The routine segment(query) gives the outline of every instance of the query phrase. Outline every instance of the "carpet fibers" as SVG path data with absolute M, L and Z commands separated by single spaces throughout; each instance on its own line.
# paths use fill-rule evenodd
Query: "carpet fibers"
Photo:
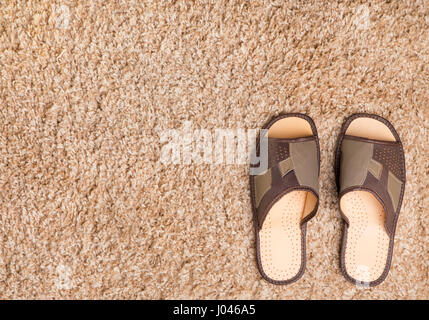
M 174 298 L 295 299 L 428 299 L 429 233 L 428 165 L 429 87 L 429 1 L 377 1 L 367 4 L 363 1 L 110 1 L 0 1 L 0 298 L 72 299 L 170 299 Z M 159 161 L 166 142 L 160 138 L 167 129 L 181 129 L 187 122 L 194 129 L 256 129 L 279 112 L 304 112 L 313 118 L 318 128 L 321 146 L 320 209 L 307 228 L 307 269 L 302 279 L 289 286 L 274 286 L 263 280 L 257 271 L 248 178 L 248 164 L 182 162 L 175 165 Z M 334 182 L 333 159 L 336 139 L 345 118 L 355 112 L 376 113 L 392 121 L 402 139 L 406 153 L 407 182 L 403 206 L 397 229 L 392 269 L 385 282 L 372 289 L 358 288 L 344 279 L 339 268 L 339 250 L 342 225 Z

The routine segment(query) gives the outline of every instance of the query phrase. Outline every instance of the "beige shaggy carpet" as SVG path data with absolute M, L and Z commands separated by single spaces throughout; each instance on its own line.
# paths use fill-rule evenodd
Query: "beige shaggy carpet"
M 428 299 L 429 234 L 428 166 L 429 86 L 429 1 L 374 1 L 371 5 L 364 2 L 282 1 L 13 1 L 0 1 L 0 298 L 179 299 L 189 298 L 300 299 Z M 237 128 L 258 128 L 274 115 L 290 111 L 307 113 L 315 120 L 321 140 L 321 204 L 317 215 L 308 225 L 307 269 L 302 279 L 289 286 L 274 286 L 263 280 L 257 271 L 248 180 L 248 164 L 164 164 L 159 161 L 163 144 L 159 136 L 167 129 L 180 129 L 188 120 L 194 129 Z M 406 150 L 407 182 L 404 203 L 397 230 L 393 262 L 389 276 L 382 285 L 371 289 L 358 288 L 344 279 L 339 269 L 341 224 L 333 172 L 334 145 L 343 119 L 354 112 L 376 113 L 389 119 L 398 130 Z

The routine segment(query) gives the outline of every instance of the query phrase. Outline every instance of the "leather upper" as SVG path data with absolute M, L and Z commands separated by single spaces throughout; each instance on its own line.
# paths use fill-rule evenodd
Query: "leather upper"
M 294 190 L 307 190 L 313 193 L 318 200 L 319 157 L 318 142 L 316 136 L 310 136 L 296 139 L 268 138 L 268 169 L 259 175 L 251 176 L 253 200 L 259 226 L 261 228 L 267 214 L 272 205 L 282 196 L 287 193 Z M 317 204 L 313 212 L 306 217 L 305 221 L 311 218 L 317 209 Z
M 341 147 L 340 172 L 339 184 L 340 190 L 340 197 L 348 192 L 356 190 L 366 190 L 372 193 L 381 203 L 385 211 L 385 227 L 388 234 L 392 235 L 394 232 L 396 216 L 399 212 L 405 179 L 403 151 L 400 142 L 380 141 L 358 137 L 345 135 Z

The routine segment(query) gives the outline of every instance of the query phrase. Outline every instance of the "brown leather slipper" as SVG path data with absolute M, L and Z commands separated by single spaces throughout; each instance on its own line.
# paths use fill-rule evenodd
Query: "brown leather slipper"
M 348 118 L 343 126 L 338 140 L 335 163 L 336 178 L 340 201 L 340 211 L 344 221 L 341 254 L 341 270 L 347 280 L 361 286 L 375 286 L 383 282 L 389 271 L 392 258 L 395 230 L 402 202 L 405 186 L 405 162 L 402 144 L 396 131 L 389 121 L 379 116 L 370 114 L 354 114 Z
M 306 261 L 306 224 L 316 213 L 319 201 L 318 192 L 318 182 L 320 163 L 319 141 L 315 124 L 311 118 L 302 114 L 286 114 L 275 117 L 267 124 L 261 134 L 267 135 L 268 149 L 268 169 L 256 175 L 250 175 L 250 185 L 256 237 L 256 248 L 257 264 L 260 272 L 264 279 L 274 284 L 288 284 L 297 280 L 303 275 Z M 257 149 L 258 154 L 262 149 L 258 144 Z

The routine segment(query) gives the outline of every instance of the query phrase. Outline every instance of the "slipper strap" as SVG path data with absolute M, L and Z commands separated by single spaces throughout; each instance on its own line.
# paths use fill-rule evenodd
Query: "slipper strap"
M 352 191 L 363 190 L 371 192 L 381 203 L 385 211 L 385 228 L 390 237 L 394 232 L 396 217 L 399 213 L 405 178 L 404 161 L 402 149 L 400 142 L 381 141 L 345 135 L 341 145 L 340 174 L 339 184 L 340 190 L 340 198 L 345 194 Z
M 257 216 L 260 229 L 271 206 L 284 195 L 294 190 L 306 190 L 311 192 L 315 195 L 318 204 L 318 196 L 319 158 L 318 143 L 314 135 L 309 137 L 290 139 L 268 138 L 268 169 L 264 172 L 258 175 L 251 176 L 252 185 L 253 203 Z M 317 204 L 315 209 L 303 219 L 302 224 L 313 217 L 317 209 Z

